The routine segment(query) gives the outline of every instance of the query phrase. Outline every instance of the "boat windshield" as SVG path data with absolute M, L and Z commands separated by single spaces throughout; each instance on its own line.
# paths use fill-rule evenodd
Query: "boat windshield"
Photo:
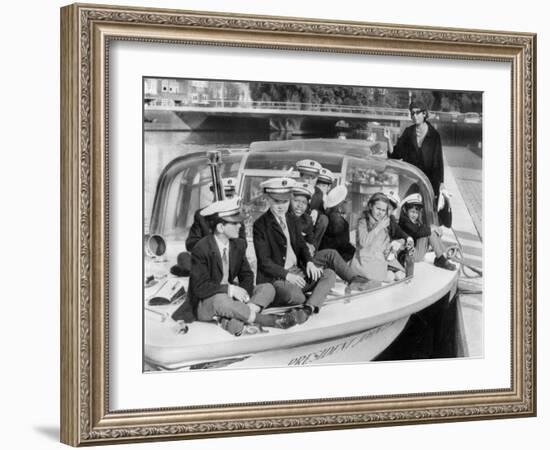
M 251 153 L 247 159 L 245 169 L 248 170 L 277 170 L 295 173 L 298 177 L 298 173 L 295 169 L 296 163 L 301 160 L 312 158 L 312 152 L 294 151 L 273 151 L 275 152 Z M 341 154 L 335 154 L 325 153 L 320 155 L 315 154 L 315 160 L 319 162 L 323 167 L 335 172 L 340 173 L 343 159 Z
M 202 154 L 198 156 L 192 155 L 175 160 L 164 170 L 159 179 L 151 219 L 150 230 L 172 240 L 185 240 L 194 219 L 194 214 L 196 210 L 203 208 L 212 202 L 212 192 L 210 191 L 211 175 L 205 156 Z M 223 155 L 220 170 L 221 178 L 232 177 L 237 177 L 243 154 Z
M 397 163 L 392 160 L 369 160 L 353 158 L 349 158 L 346 165 L 345 183 L 348 189 L 348 200 L 347 204 L 350 227 L 353 231 L 356 227 L 356 223 L 362 212 L 366 209 L 368 201 L 374 193 L 381 192 L 387 194 L 391 192 L 398 195 L 401 200 L 413 193 L 420 193 L 424 203 L 424 214 L 423 223 L 430 224 L 434 223 L 433 200 L 433 194 L 428 180 L 419 170 L 409 164 Z
M 388 193 L 392 191 L 399 195 L 401 199 L 413 193 L 420 193 L 424 201 L 424 223 L 430 224 L 434 222 L 433 209 L 431 205 L 433 196 L 428 180 L 417 169 L 410 165 L 390 160 L 349 158 L 344 159 L 343 167 L 344 173 L 343 181 L 348 189 L 348 193 L 346 205 L 347 211 L 347 217 L 351 231 L 355 230 L 359 219 L 366 208 L 369 198 L 375 193 L 379 192 Z M 246 232 L 249 239 L 253 236 L 252 229 L 254 221 L 268 209 L 268 201 L 260 186 L 262 182 L 272 177 L 282 175 L 277 171 L 273 172 L 263 171 L 247 171 L 242 182 L 243 186 L 241 192 L 244 213 L 247 218 L 245 222 Z M 343 174 L 337 173 L 337 179 L 341 178 Z
M 398 161 L 375 158 L 359 158 L 334 154 L 323 154 L 322 164 L 332 167 L 336 180 L 335 184 L 345 183 L 348 189 L 347 218 L 352 231 L 356 229 L 357 222 L 365 208 L 370 197 L 377 192 L 395 192 L 402 198 L 414 192 L 419 192 L 424 200 L 424 223 L 434 223 L 434 216 L 432 204 L 433 195 L 427 178 L 415 167 Z M 151 218 L 150 231 L 162 235 L 171 240 L 185 240 L 194 219 L 195 211 L 208 205 L 212 199 L 212 194 L 209 189 L 211 177 L 204 155 L 192 155 L 174 160 L 163 172 L 159 180 Z M 252 224 L 268 207 L 267 201 L 260 187 L 260 183 L 272 177 L 285 176 L 297 177 L 298 173 L 291 170 L 297 160 L 312 156 L 301 152 L 275 152 L 271 155 L 267 152 L 259 154 L 241 153 L 222 156 L 221 177 L 237 177 L 244 213 L 246 217 L 245 227 L 248 239 L 252 238 Z M 241 172 L 241 162 L 244 155 L 249 155 L 244 168 Z

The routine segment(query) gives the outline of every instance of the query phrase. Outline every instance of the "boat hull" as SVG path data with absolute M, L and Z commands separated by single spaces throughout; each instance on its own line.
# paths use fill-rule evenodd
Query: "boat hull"
M 276 350 L 236 356 L 208 361 L 193 362 L 182 365 L 178 363 L 163 367 L 149 362 L 149 370 L 179 370 L 220 369 L 224 368 L 237 369 L 242 369 L 276 367 L 295 367 L 317 365 L 338 364 L 354 362 L 371 361 L 392 343 L 402 331 L 408 320 L 408 316 L 372 329 L 335 339 L 330 339 L 312 344 Z
M 369 292 L 342 297 L 336 293 L 334 299 L 329 299 L 321 311 L 305 323 L 286 330 L 269 328 L 254 334 L 235 337 L 211 323 L 197 322 L 190 324 L 188 334 L 177 334 L 177 324 L 170 319 L 171 313 L 178 305 L 163 306 L 164 314 L 158 307 L 155 313 L 148 312 L 145 319 L 145 360 L 149 369 L 171 370 L 188 368 L 199 369 L 230 367 L 275 367 L 312 364 L 355 363 L 372 360 L 388 346 L 400 333 L 410 316 L 443 299 L 451 299 L 456 294 L 458 273 L 438 269 L 428 262 L 417 264 L 415 278 Z

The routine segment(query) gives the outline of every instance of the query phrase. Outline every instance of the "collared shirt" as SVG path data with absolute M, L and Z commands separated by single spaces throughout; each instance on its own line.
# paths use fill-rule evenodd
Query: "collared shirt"
M 221 240 L 215 235 L 214 236 L 222 259 L 223 275 L 222 279 L 220 284 L 228 284 L 229 268 L 229 241 L 225 242 L 225 243 Z M 224 262 L 224 251 L 226 260 Z
M 287 222 L 285 216 L 281 217 L 276 215 L 277 222 L 278 221 L 285 236 L 287 241 L 286 253 L 284 269 L 289 269 L 292 267 L 297 265 L 297 258 L 295 253 L 292 248 Z

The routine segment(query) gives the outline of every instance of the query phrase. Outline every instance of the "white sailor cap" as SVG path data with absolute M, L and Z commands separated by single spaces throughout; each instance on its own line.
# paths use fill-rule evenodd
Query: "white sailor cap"
M 314 187 L 307 183 L 301 182 L 296 182 L 291 192 L 295 195 L 302 195 L 308 197 L 306 198 L 310 198 L 313 196 L 314 192 Z
M 423 207 L 423 201 L 422 196 L 418 193 L 413 193 L 415 194 L 411 194 L 404 199 L 402 203 L 405 205 L 409 206 L 413 206 L 414 205 Z
M 238 196 L 234 198 L 222 200 L 214 202 L 202 210 L 200 213 L 203 216 L 212 216 L 216 215 L 222 219 L 227 222 L 241 222 L 246 219 L 241 215 L 241 200 Z
M 222 178 L 222 182 L 223 188 L 225 193 L 235 192 L 236 191 L 237 183 L 237 179 L 233 177 L 229 177 L 225 178 Z M 212 192 L 214 188 L 213 183 L 212 182 L 209 187 Z
M 320 183 L 332 185 L 333 182 L 335 178 L 333 174 L 330 170 L 325 168 L 321 168 L 318 175 L 317 183 Z
M 296 185 L 296 181 L 294 179 L 286 177 L 282 177 L 278 178 L 272 178 L 265 181 L 260 184 L 260 186 L 266 194 L 276 200 L 289 200 L 291 191 L 294 187 Z
M 394 208 L 396 208 L 398 207 L 400 203 L 400 199 L 399 195 L 392 190 L 393 191 L 389 191 L 386 195 L 388 199 Z
M 309 159 L 303 159 L 305 160 L 301 160 L 296 163 L 296 169 L 301 173 L 307 173 L 311 174 L 318 175 L 320 171 L 322 168 L 321 164 L 316 161 Z
M 341 203 L 346 199 L 348 192 L 347 187 L 343 185 L 339 185 L 332 189 L 327 195 L 325 202 L 325 208 L 331 208 Z

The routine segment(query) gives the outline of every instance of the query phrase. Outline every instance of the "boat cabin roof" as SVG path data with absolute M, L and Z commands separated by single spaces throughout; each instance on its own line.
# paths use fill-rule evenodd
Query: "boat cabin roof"
M 312 152 L 322 165 L 320 159 L 324 158 L 325 154 L 332 154 L 337 153 L 344 156 L 350 156 L 361 157 L 375 155 L 375 143 L 360 139 L 321 139 L 305 139 L 293 140 L 271 141 L 263 141 L 253 142 L 250 146 L 250 153 L 259 153 L 284 152 L 288 151 L 297 152 L 307 152 L 311 156 Z

